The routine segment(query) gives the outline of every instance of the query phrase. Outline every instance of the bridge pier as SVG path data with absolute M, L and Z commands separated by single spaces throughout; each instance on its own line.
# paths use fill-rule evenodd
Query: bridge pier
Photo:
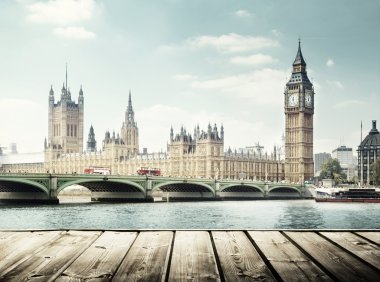
M 153 202 L 153 198 L 152 197 L 148 197 L 142 193 L 140 192 L 92 192 L 91 195 L 91 201 L 108 202 Z
M 1 192 L 0 195 L 0 202 L 8 203 L 12 203 L 33 204 L 59 204 L 59 202 L 58 198 L 50 198 L 46 196 L 46 194 L 30 192 Z
M 58 184 L 57 177 L 55 176 L 50 176 L 50 185 L 49 202 L 50 200 L 52 204 L 59 204 L 59 200 L 57 196 L 58 196 L 58 187 L 57 182 Z

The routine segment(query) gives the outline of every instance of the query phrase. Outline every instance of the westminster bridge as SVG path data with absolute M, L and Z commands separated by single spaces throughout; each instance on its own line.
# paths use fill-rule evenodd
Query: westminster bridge
M 248 180 L 221 180 L 198 178 L 163 177 L 147 176 L 94 175 L 72 174 L 74 175 L 62 174 L 0 174 L 0 201 L 14 201 L 36 203 L 59 203 L 58 194 L 66 188 L 78 185 L 85 187 L 91 191 L 91 201 L 124 201 L 128 202 L 143 201 L 153 201 L 155 197 L 161 197 L 167 200 L 225 200 L 248 199 L 275 199 L 306 198 L 311 196 L 305 186 L 292 184 L 263 182 Z

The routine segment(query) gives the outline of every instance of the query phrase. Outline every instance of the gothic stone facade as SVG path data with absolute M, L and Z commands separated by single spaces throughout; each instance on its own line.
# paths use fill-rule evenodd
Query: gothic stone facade
M 291 77 L 289 81 L 286 85 L 284 96 L 285 122 L 285 135 L 286 139 L 285 150 L 285 177 L 288 182 L 302 183 L 306 180 L 312 179 L 314 175 L 313 148 L 313 125 L 314 103 L 314 89 L 312 84 L 308 78 L 306 70 L 306 63 L 302 55 L 301 48 L 299 43 L 298 51 L 293 65 L 293 69 Z
M 171 129 L 167 152 L 161 153 L 141 154 L 131 152 L 126 144 L 119 134 L 107 132 L 103 141 L 103 150 L 99 152 L 93 152 L 64 154 L 49 163 L 45 163 L 45 169 L 54 173 L 82 173 L 85 168 L 92 166 L 106 167 L 110 169 L 112 174 L 133 175 L 142 167 L 159 168 L 163 176 L 180 177 L 227 179 L 235 179 L 246 178 L 256 180 L 278 181 L 284 179 L 284 165 L 275 154 L 241 153 L 230 151 L 224 152 L 224 139 L 222 126 L 220 134 L 215 124 L 213 128 L 209 125 L 207 131 L 201 131 L 197 125 L 193 136 L 182 127 L 180 132 L 174 136 L 173 129 Z
M 224 148 L 224 129 L 209 125 L 206 131 L 201 131 L 198 125 L 194 130 L 193 134 L 188 133 L 183 127 L 176 136 L 171 128 L 167 152 L 162 153 L 140 154 L 138 128 L 135 119 L 130 92 L 125 118 L 119 134 L 106 132 L 102 145 L 101 151 L 96 151 L 96 143 L 94 129 L 90 129 L 87 151 L 83 152 L 83 90 L 80 90 L 77 104 L 71 100 L 71 94 L 66 85 L 62 89 L 61 100 L 55 104 L 53 89 L 49 95 L 49 134 L 48 139 L 45 143 L 45 160 L 43 172 L 60 173 L 82 173 L 84 169 L 93 166 L 109 167 L 112 174 L 133 175 L 142 167 L 160 168 L 162 176 L 226 179 L 235 179 L 246 178 L 256 180 L 281 181 L 285 179 L 289 182 L 302 182 L 313 177 L 313 131 L 314 91 L 312 83 L 308 79 L 306 71 L 306 65 L 299 46 L 293 66 L 292 77 L 286 85 L 284 96 L 285 100 L 284 105 L 286 121 L 285 136 L 285 163 L 280 159 L 275 150 L 270 153 L 252 152 L 233 152 Z
M 75 103 L 71 98 L 71 93 L 67 85 L 67 68 L 66 71 L 66 85 L 64 84 L 61 90 L 61 95 L 60 100 L 55 103 L 54 92 L 52 86 L 49 93 L 48 112 L 48 136 L 45 140 L 45 162 L 49 162 L 54 159 L 59 158 L 61 155 L 66 154 L 81 152 L 83 151 L 83 133 L 84 99 L 82 87 L 79 89 L 78 103 Z

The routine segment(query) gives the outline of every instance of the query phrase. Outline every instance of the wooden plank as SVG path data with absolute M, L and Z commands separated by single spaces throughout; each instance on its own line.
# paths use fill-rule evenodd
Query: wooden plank
M 7 251 L 6 250 L 13 244 L 19 240 L 23 237 L 27 237 L 31 235 L 33 233 L 31 232 L 1 232 L 0 235 L 0 261 L 2 257 L 4 257 Z
M 118 232 L 108 231 L 104 233 L 85 251 L 66 269 L 56 281 L 109 281 L 116 271 L 128 250 L 137 236 L 137 232 Z
M 20 281 L 28 280 L 29 281 L 46 281 L 55 275 L 59 275 L 102 233 L 99 231 L 70 231 L 64 233 L 54 241 L 45 246 L 37 252 L 21 263 L 15 266 L 9 268 L 2 273 L 0 277 L 0 280 L 9 281 L 15 280 Z
M 279 231 L 249 231 L 248 234 L 254 241 L 269 262 L 273 267 L 282 280 L 287 281 L 332 281 L 330 277 L 325 273 L 285 237 Z
M 169 257 L 173 238 L 173 232 L 169 231 L 163 231 L 159 232 L 141 232 L 123 261 L 113 279 L 113 281 L 164 281 L 165 279 L 169 261 Z
M 380 245 L 380 232 L 355 232 L 355 233 L 372 241 L 373 242 L 374 242 L 379 245 Z
M 169 281 L 215 281 L 220 281 L 220 278 L 216 262 L 214 255 L 209 233 L 206 231 L 176 231 L 170 269 Z
M 231 231 L 227 232 L 221 231 L 212 232 L 212 235 L 224 277 L 226 281 L 263 281 L 261 280 L 270 281 L 276 281 L 269 269 L 247 237 L 242 231 Z
M 380 270 L 380 247 L 374 244 L 372 244 L 368 241 L 350 232 L 321 232 L 319 233 L 328 238 L 354 254 L 375 267 Z
M 313 232 L 286 232 L 284 233 L 294 241 L 312 257 L 340 281 L 377 281 L 379 278 L 379 273 L 350 254 Z
M 13 236 L 22 235 L 19 233 L 31 233 L 29 232 L 24 232 L 8 231 L 0 231 L 0 245 L 9 237 Z
M 59 237 L 62 232 L 60 231 L 47 231 L 43 232 L 18 232 L 20 236 L 17 237 L 8 242 L 6 245 L 0 246 L 0 274 L 10 267 L 15 267 L 20 264 L 31 256 L 40 248 L 44 245 L 46 245 L 53 240 Z

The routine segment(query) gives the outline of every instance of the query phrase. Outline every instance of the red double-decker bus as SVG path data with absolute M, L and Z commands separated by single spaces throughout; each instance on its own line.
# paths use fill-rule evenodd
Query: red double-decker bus
M 160 170 L 159 168 L 155 168 L 141 167 L 141 168 L 137 170 L 137 174 L 140 175 L 156 176 L 160 176 L 161 174 Z
M 95 174 L 110 175 L 111 173 L 110 168 L 106 167 L 100 167 L 92 166 L 84 169 L 84 174 Z

